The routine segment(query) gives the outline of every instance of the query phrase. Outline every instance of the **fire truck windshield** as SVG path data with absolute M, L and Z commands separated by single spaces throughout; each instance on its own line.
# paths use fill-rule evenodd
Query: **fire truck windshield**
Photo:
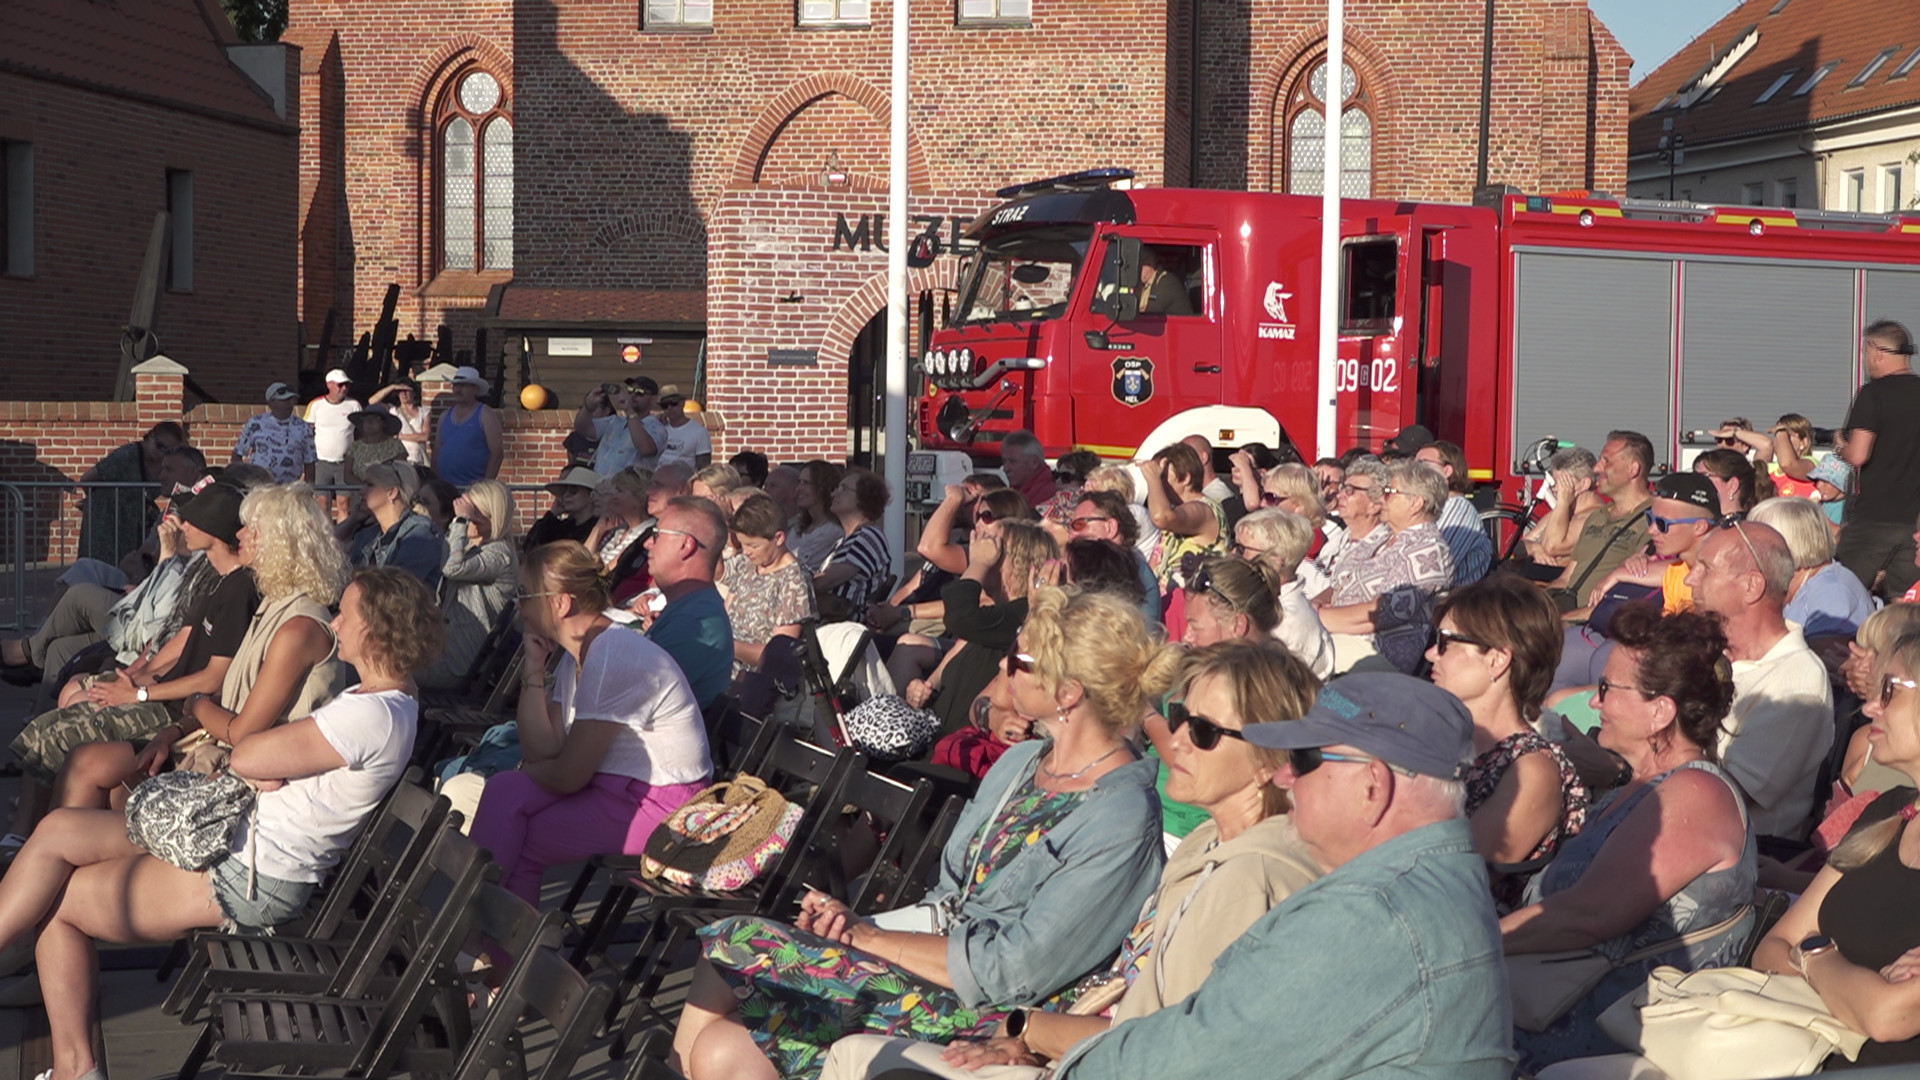
M 1092 225 L 1065 225 L 1020 231 L 985 241 L 973 256 L 967 272 L 955 325 L 1056 318 L 1064 313 L 1092 237 Z

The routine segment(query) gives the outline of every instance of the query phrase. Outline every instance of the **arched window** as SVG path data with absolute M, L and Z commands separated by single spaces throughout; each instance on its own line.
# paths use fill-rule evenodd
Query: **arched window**
M 1287 192 L 1315 196 L 1322 193 L 1326 101 L 1328 92 L 1327 66 L 1323 60 L 1315 66 L 1302 92 L 1295 95 L 1294 109 L 1287 127 L 1288 167 Z M 1373 131 L 1359 79 L 1352 66 L 1343 63 L 1341 85 L 1341 131 L 1340 195 L 1346 198 L 1369 198 L 1372 192 Z
M 439 137 L 439 266 L 443 270 L 475 271 L 511 270 L 513 262 L 513 128 L 501 82 L 485 70 L 471 69 L 457 78 L 441 103 L 436 118 Z

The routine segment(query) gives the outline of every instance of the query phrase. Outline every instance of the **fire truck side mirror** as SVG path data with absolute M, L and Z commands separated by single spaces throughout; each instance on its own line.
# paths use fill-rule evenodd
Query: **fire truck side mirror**
M 1118 237 L 1112 242 L 1118 258 L 1117 283 L 1114 299 L 1114 321 L 1119 322 L 1131 322 L 1139 316 L 1141 304 L 1140 272 L 1142 259 L 1142 246 L 1139 239 L 1131 237 Z

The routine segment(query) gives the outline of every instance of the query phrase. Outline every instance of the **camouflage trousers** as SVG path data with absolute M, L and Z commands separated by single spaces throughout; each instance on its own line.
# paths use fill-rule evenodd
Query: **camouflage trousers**
M 137 702 L 116 706 L 102 706 L 84 701 L 68 707 L 49 711 L 30 721 L 11 744 L 12 751 L 19 761 L 26 776 L 50 785 L 75 748 L 86 743 L 128 741 L 143 744 L 175 719 L 165 704 L 158 702 Z

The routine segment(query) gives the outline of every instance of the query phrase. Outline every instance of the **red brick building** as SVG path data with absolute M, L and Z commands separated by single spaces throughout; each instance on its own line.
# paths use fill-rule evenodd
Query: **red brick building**
M 119 370 L 121 326 L 127 323 L 156 211 L 171 210 L 172 238 L 155 327 L 161 349 L 192 368 L 193 388 L 217 400 L 256 400 L 266 381 L 292 377 L 297 359 L 295 190 L 298 156 L 298 67 L 290 45 L 241 45 L 217 0 L 119 0 L 111 4 L 45 0 L 8 0 L 0 6 L 0 297 L 0 400 L 102 401 L 111 397 Z
M 288 40 L 302 46 L 301 313 L 312 342 L 331 313 L 339 345 L 370 328 L 389 282 L 400 284 L 399 332 L 428 337 L 444 322 L 464 349 L 485 329 L 484 364 L 509 384 L 541 381 L 569 408 L 587 387 L 637 366 L 663 381 L 695 386 L 726 420 L 721 449 L 751 444 L 782 458 L 840 454 L 869 440 L 873 371 L 883 350 L 890 3 L 871 0 L 482 0 L 292 0 Z M 1325 22 L 1313 3 L 1253 0 L 925 0 L 913 6 L 910 174 L 915 230 L 939 237 L 942 256 L 912 276 L 916 339 L 939 323 L 958 267 L 951 243 L 1003 184 L 1107 164 L 1133 168 L 1140 183 L 1282 190 L 1317 184 Z M 1479 159 L 1482 0 L 1356 0 L 1348 5 L 1350 191 L 1465 202 Z M 1489 179 L 1533 189 L 1622 187 L 1628 58 L 1580 0 L 1502 0 L 1496 25 Z

